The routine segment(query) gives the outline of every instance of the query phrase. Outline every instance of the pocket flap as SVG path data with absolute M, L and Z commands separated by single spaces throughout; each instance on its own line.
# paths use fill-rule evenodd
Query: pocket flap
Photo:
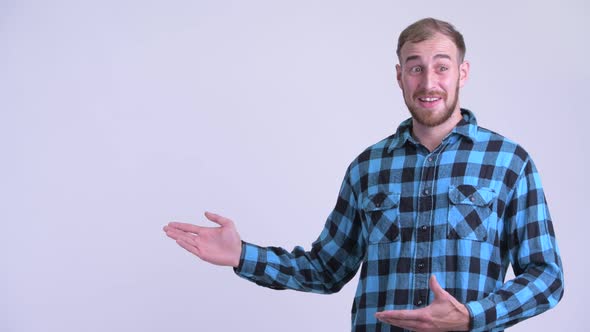
M 496 196 L 495 190 L 489 188 L 472 186 L 473 185 L 459 185 L 457 186 L 450 186 L 449 191 L 449 200 L 454 204 L 472 205 L 481 206 L 485 206 L 489 205 L 493 201 Z
M 395 208 L 399 206 L 400 197 L 400 193 L 387 193 L 382 192 L 369 196 L 365 199 L 364 206 L 365 211 L 372 211 L 385 210 Z

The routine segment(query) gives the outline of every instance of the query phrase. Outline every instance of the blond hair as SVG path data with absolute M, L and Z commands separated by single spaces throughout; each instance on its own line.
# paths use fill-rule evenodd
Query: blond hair
M 398 39 L 397 50 L 396 52 L 399 60 L 401 49 L 406 42 L 417 43 L 427 40 L 433 37 L 436 33 L 440 33 L 450 38 L 456 46 L 458 50 L 458 55 L 459 63 L 463 62 L 466 51 L 465 43 L 462 34 L 450 23 L 432 18 L 424 18 L 412 24 L 402 31 Z

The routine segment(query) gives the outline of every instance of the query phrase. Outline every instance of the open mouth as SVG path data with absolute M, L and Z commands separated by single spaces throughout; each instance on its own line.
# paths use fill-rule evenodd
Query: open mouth
M 419 97 L 421 98 L 417 98 L 422 102 L 426 102 L 430 103 L 435 102 L 441 99 L 440 97 Z
M 419 97 L 417 98 L 420 103 L 421 103 L 423 107 L 433 107 L 439 103 L 443 98 L 440 96 L 426 96 L 422 97 Z

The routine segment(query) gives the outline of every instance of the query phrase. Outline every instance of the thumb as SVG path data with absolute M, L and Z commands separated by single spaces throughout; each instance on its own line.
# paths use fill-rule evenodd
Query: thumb
M 205 212 L 205 217 L 209 220 L 221 226 L 228 226 L 232 224 L 232 221 L 229 219 L 214 213 L 210 212 Z
M 434 274 L 430 277 L 429 281 L 429 285 L 431 290 L 433 291 L 435 299 L 443 297 L 447 292 L 440 286 Z

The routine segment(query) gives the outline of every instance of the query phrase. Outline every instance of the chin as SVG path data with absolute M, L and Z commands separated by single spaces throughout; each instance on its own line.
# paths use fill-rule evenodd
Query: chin
M 410 109 L 410 112 L 413 118 L 420 124 L 429 127 L 434 127 L 439 125 L 447 121 L 452 115 L 455 110 L 444 109 L 440 110 L 424 109 Z

